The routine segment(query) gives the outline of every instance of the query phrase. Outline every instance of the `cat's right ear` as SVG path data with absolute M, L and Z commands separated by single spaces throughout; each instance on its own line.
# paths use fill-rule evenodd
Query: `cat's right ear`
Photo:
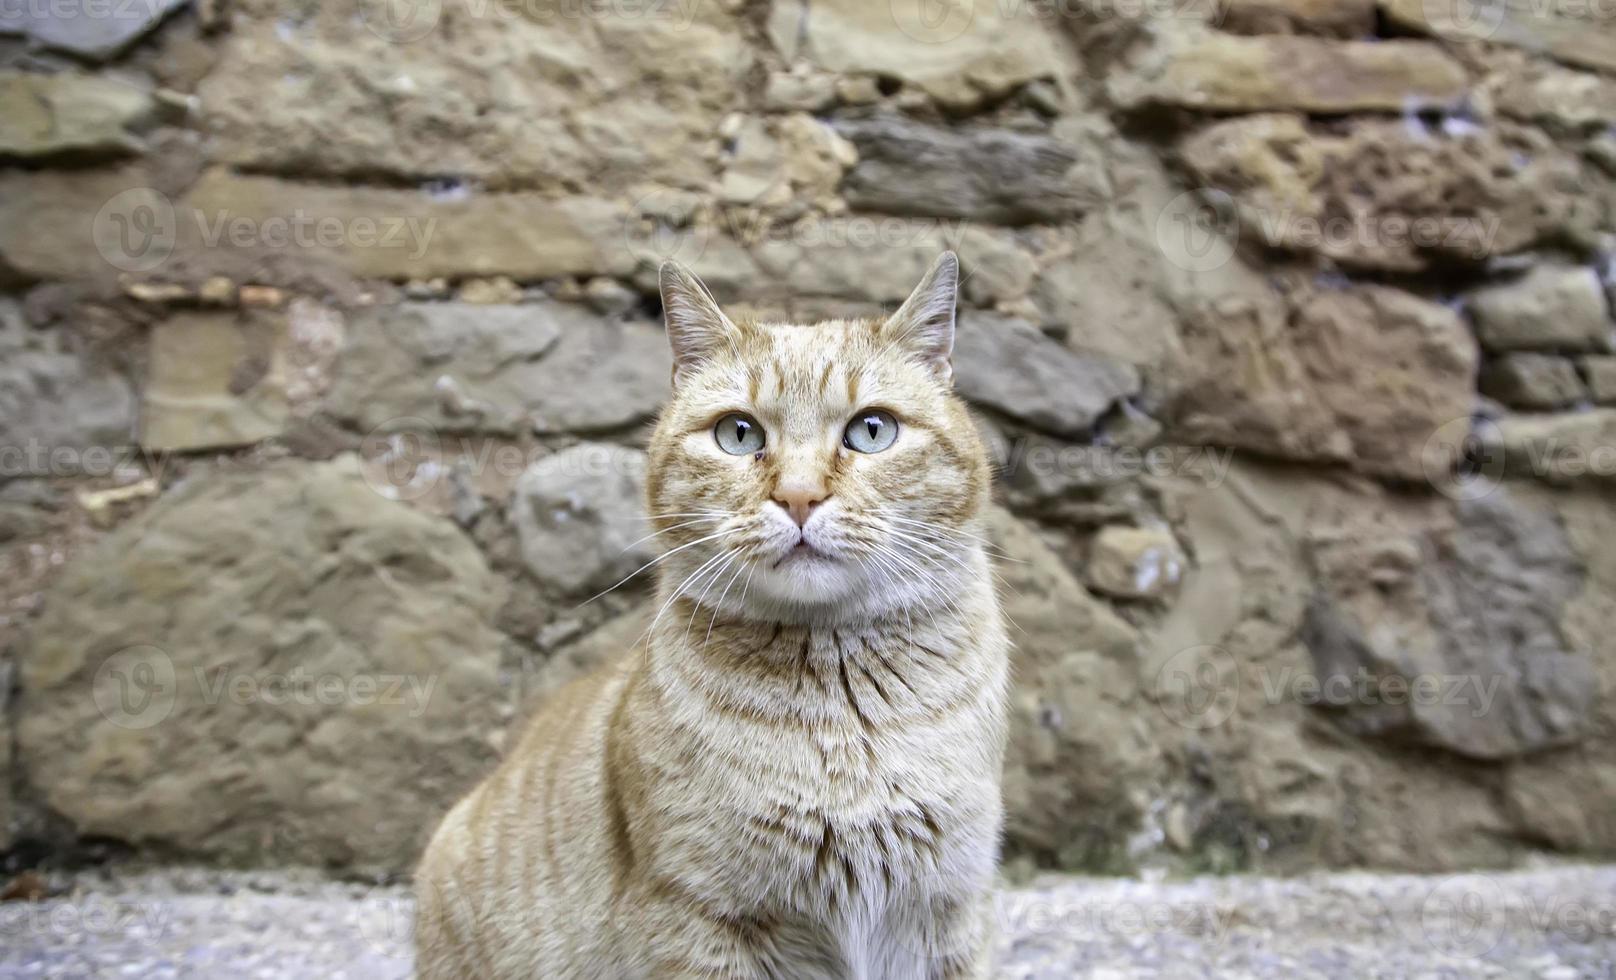
M 663 263 L 660 270 L 660 288 L 666 327 L 673 355 L 673 380 L 675 387 L 693 371 L 708 361 L 719 348 L 733 345 L 736 327 L 721 310 L 711 293 L 698 277 L 672 260 Z

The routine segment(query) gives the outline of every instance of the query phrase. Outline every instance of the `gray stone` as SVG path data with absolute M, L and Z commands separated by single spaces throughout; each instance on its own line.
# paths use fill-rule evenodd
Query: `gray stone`
M 0 156 L 33 158 L 65 153 L 125 153 L 138 150 L 142 144 L 133 131 L 149 119 L 156 108 L 150 89 L 120 80 L 71 72 L 39 74 L 5 70 L 0 71 L 0 103 L 8 106 L 5 114 L 0 116 Z
M 1556 516 L 1519 502 L 1500 488 L 1489 495 L 1457 504 L 1456 524 L 1416 538 L 1314 540 L 1311 554 L 1323 586 L 1309 609 L 1301 636 L 1311 651 L 1324 694 L 1320 707 L 1337 715 L 1348 729 L 1368 735 L 1403 738 L 1481 760 L 1511 758 L 1578 741 L 1591 725 L 1598 686 L 1590 658 L 1571 649 L 1559 626 L 1562 607 L 1581 589 L 1584 573 Z
M 172 11 L 185 4 L 188 0 L 141 0 L 133 3 L 25 3 L 6 6 L 0 13 L 0 34 L 22 34 L 37 43 L 96 61 L 108 60 L 151 30 Z
M 455 303 L 411 303 L 373 308 L 355 317 L 325 405 L 330 414 L 368 431 L 391 423 L 407 428 L 425 425 L 443 431 L 528 432 L 548 433 L 615 429 L 650 418 L 666 398 L 672 372 L 664 331 L 653 323 L 607 320 L 580 306 L 549 301 L 509 306 L 484 306 Z
M 71 351 L 58 331 L 38 331 L 26 326 L 17 307 L 9 301 L 0 301 L 0 454 L 0 482 L 20 476 L 54 477 L 80 474 L 107 475 L 132 443 L 136 401 L 129 383 L 111 367 Z
M 1525 350 L 1609 351 L 1615 326 L 1610 321 L 1604 291 L 1597 275 L 1592 268 L 1540 265 L 1514 282 L 1483 288 L 1470 296 L 1469 303 L 1481 342 L 1487 348 L 1500 351 Z
M 20 762 L 45 802 L 85 835 L 109 837 L 192 857 L 248 864 L 292 863 L 376 872 L 406 872 L 439 816 L 495 759 L 491 740 L 511 707 L 499 673 L 501 638 L 491 625 L 504 588 L 475 547 L 452 523 L 386 500 L 367 484 L 351 455 L 326 463 L 281 462 L 259 469 L 200 471 L 69 563 L 49 588 L 43 611 L 21 652 L 16 727 Z
M 1511 407 L 1529 410 L 1552 410 L 1570 406 L 1589 398 L 1589 392 L 1570 359 L 1553 355 L 1515 352 L 1496 357 L 1484 367 L 1479 378 L 1480 392 Z
M 248 445 L 283 433 L 289 416 L 286 318 L 282 314 L 266 311 L 190 312 L 175 314 L 153 328 L 142 407 L 141 444 L 149 449 L 190 450 Z
M 12 726 L 9 712 L 13 682 L 14 664 L 8 659 L 0 659 L 0 732 L 6 733 L 6 737 L 0 739 L 0 852 L 11 846 L 13 835 L 13 805 L 12 796 L 13 768 Z M 0 531 L 0 540 L 4 540 L 2 531 Z
M 991 307 L 997 303 L 1016 300 L 1028 292 L 1039 272 L 1038 261 L 1012 239 L 977 227 L 969 227 L 962 233 L 958 247 L 963 269 L 961 288 L 970 304 L 982 307 Z
M 859 161 L 846 177 L 841 191 L 853 207 L 880 213 L 957 217 L 1002 224 L 1050 222 L 1077 216 L 1104 198 L 1106 184 L 1102 158 L 1049 136 L 986 128 L 945 128 L 894 116 L 839 122 L 836 128 L 858 148 Z
M 1616 356 L 1584 356 L 1580 361 L 1582 371 L 1593 399 L 1600 404 L 1616 404 Z
M 606 443 L 582 443 L 535 462 L 518 478 L 510 502 L 511 517 L 517 531 L 522 561 L 531 575 L 541 583 L 569 593 L 601 589 L 612 585 L 652 559 L 658 552 L 644 505 L 645 453 Z
M 1090 433 L 1098 419 L 1121 399 L 1139 392 L 1139 373 L 1129 365 L 1104 358 L 1084 356 L 1047 337 L 1024 320 L 1000 315 L 976 313 L 963 316 L 958 324 L 954 360 L 957 388 L 966 399 L 985 405 L 1053 435 L 1076 437 Z

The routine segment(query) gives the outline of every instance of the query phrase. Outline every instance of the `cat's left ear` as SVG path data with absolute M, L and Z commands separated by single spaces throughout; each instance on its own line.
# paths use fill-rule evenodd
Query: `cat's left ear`
M 716 301 L 703 282 L 686 268 L 670 260 L 662 265 L 659 275 L 665 322 L 674 360 L 673 382 L 676 386 L 693 371 L 708 361 L 719 348 L 733 345 L 737 328 L 720 309 Z
M 951 251 L 945 251 L 934 263 L 923 279 L 900 308 L 886 322 L 884 332 L 907 349 L 946 383 L 952 379 L 951 358 L 954 342 L 959 269 L 957 255 Z

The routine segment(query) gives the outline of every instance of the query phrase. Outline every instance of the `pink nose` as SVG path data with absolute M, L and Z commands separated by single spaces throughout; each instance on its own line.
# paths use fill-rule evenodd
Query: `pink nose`
M 778 487 L 773 494 L 773 501 L 788 513 L 799 528 L 804 526 L 815 508 L 821 504 L 827 495 L 821 487 Z

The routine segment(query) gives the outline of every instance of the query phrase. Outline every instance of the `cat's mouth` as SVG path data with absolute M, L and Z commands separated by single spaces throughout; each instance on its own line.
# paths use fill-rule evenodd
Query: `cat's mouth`
M 773 567 L 777 569 L 788 562 L 813 558 L 822 558 L 826 557 L 825 553 L 810 543 L 804 534 L 776 561 Z

